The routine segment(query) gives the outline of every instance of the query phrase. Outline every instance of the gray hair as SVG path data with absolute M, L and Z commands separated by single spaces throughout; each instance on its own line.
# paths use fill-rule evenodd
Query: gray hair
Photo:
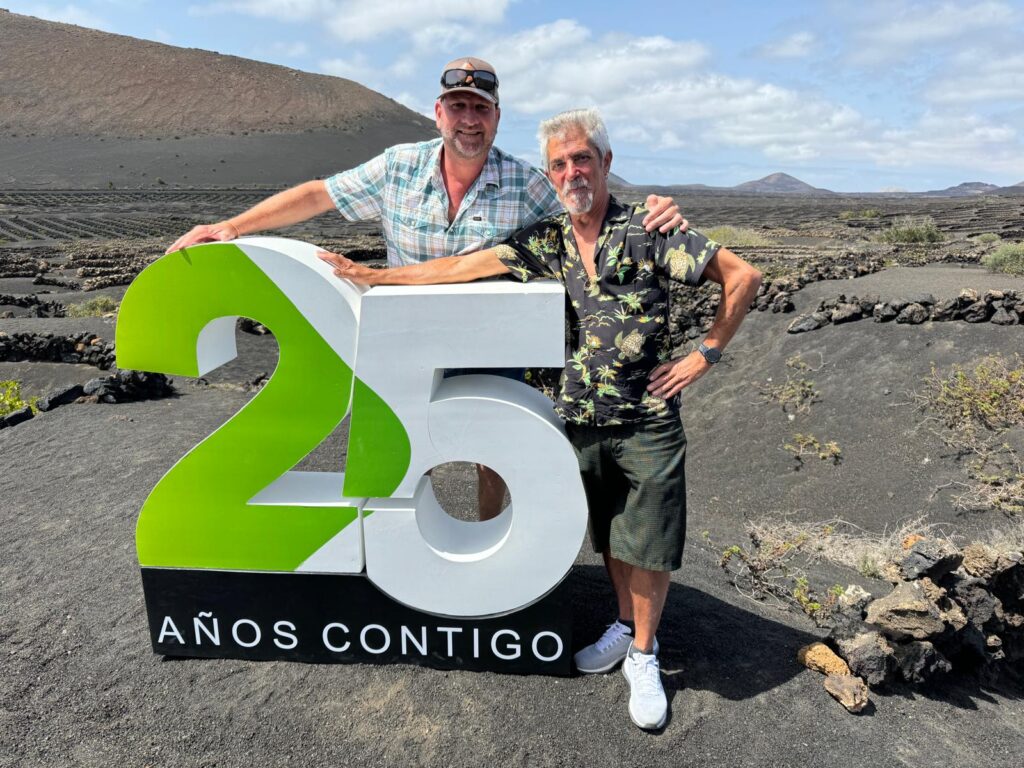
M 610 150 L 608 134 L 604 123 L 598 111 L 592 108 L 565 111 L 541 122 L 538 131 L 538 137 L 544 170 L 548 169 L 548 143 L 553 138 L 561 138 L 571 132 L 582 131 L 595 149 L 602 160 Z

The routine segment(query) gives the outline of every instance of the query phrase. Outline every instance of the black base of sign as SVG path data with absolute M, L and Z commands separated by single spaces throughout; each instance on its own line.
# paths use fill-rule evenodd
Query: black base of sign
M 168 656 L 297 661 L 319 663 L 409 663 L 443 669 L 460 669 L 519 674 L 569 675 L 571 671 L 571 617 L 565 582 L 538 602 L 520 611 L 495 618 L 461 619 L 433 616 L 397 603 L 374 586 L 364 575 L 252 572 L 142 568 L 142 578 L 154 652 Z

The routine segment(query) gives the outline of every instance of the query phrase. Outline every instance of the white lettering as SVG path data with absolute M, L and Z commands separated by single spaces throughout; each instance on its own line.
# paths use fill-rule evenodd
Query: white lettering
M 492 652 L 499 658 L 506 660 L 513 660 L 518 658 L 521 654 L 521 648 L 519 644 L 520 636 L 513 630 L 503 629 L 497 631 L 492 637 L 491 646 Z M 511 653 L 504 653 L 498 649 L 498 638 L 504 635 L 509 635 L 514 638 L 515 642 L 507 647 L 515 650 Z
M 448 634 L 447 656 L 454 657 L 453 640 L 453 633 L 462 633 L 462 628 L 456 627 L 437 627 L 437 631 Z
M 275 634 L 291 641 L 287 644 L 275 637 L 273 642 L 278 647 L 282 649 L 292 649 L 296 648 L 298 643 L 296 635 L 292 634 L 296 631 L 296 627 L 291 621 L 279 621 L 274 624 L 274 630 Z
M 322 638 L 324 646 L 331 651 L 340 653 L 346 651 L 350 646 L 350 642 L 346 640 L 343 646 L 336 646 L 332 645 L 329 639 L 329 633 L 331 629 L 339 629 L 347 635 L 349 631 L 345 625 L 340 623 L 335 622 L 326 625 L 323 630 L 322 634 Z
M 173 635 L 178 642 L 184 646 L 185 642 L 183 638 L 170 616 L 165 616 L 157 642 L 162 644 L 164 641 L 165 635 Z
M 408 651 L 407 640 L 418 650 L 421 655 L 426 656 L 427 652 L 427 631 L 425 626 L 420 628 L 421 632 L 419 642 L 409 629 L 404 624 L 401 628 L 401 651 L 403 655 L 408 655 Z
M 532 644 L 533 655 L 540 661 L 548 662 L 556 660 L 562 655 L 564 648 L 562 640 L 556 633 L 548 631 L 540 631 L 534 638 Z M 539 650 L 539 640 L 546 635 L 554 639 L 557 649 L 553 655 L 549 656 L 542 655 Z
M 479 628 L 474 627 L 473 632 L 473 658 L 479 658 Z
M 389 633 L 383 626 L 376 624 L 371 624 L 364 627 L 360 633 L 360 643 L 364 650 L 373 654 L 381 654 L 388 650 L 390 646 L 391 638 Z M 384 639 L 383 645 L 379 648 L 371 648 L 367 643 L 366 639 L 367 633 L 371 630 L 378 630 L 382 635 Z
M 232 627 L 232 636 L 238 645 L 245 648 L 250 648 L 258 645 L 261 639 L 261 631 L 258 625 L 253 621 L 249 619 L 239 619 Z M 245 643 L 239 636 L 238 629 L 240 625 L 246 625 L 251 626 L 254 632 L 254 638 L 251 642 Z
M 212 641 L 214 645 L 219 646 L 219 620 L 215 618 L 212 620 L 213 632 L 200 620 L 212 617 L 212 612 L 199 612 L 197 618 L 194 619 L 194 627 L 195 639 L 197 646 L 202 644 L 200 629 Z

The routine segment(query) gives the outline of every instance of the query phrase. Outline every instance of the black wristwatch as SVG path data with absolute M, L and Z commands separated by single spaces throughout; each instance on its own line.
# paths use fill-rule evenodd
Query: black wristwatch
M 703 343 L 701 343 L 698 350 L 709 364 L 713 365 L 721 360 L 721 351 L 715 347 L 710 347 Z

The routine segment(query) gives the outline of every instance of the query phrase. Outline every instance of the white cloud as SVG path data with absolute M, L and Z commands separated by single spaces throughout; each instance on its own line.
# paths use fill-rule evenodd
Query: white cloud
M 502 21 L 511 0 L 489 0 L 470 7 L 462 0 L 376 0 L 370 3 L 363 0 L 218 0 L 209 4 L 189 6 L 189 14 L 206 15 L 232 13 L 290 21 L 316 21 L 324 25 L 339 40 L 350 43 L 374 40 L 393 33 L 415 33 L 417 46 L 442 47 L 453 28 L 477 28 Z M 466 33 L 459 31 L 456 37 L 463 38 Z M 437 37 L 431 44 L 431 34 Z
M 371 3 L 360 1 L 347 0 L 340 3 L 328 21 L 328 27 L 335 36 L 346 42 L 360 42 L 376 39 L 386 34 L 397 32 L 413 32 L 432 29 L 439 30 L 451 22 L 465 23 L 471 20 L 474 27 L 497 23 L 503 19 L 510 0 L 491 0 L 468 6 L 464 0 L 434 0 L 428 3 L 421 0 L 377 0 Z
M 46 20 L 71 24 L 96 29 L 111 31 L 113 26 L 104 19 L 84 9 L 72 4 L 61 6 L 52 6 L 45 4 L 33 4 L 30 15 Z
M 795 33 L 781 40 L 766 44 L 759 49 L 761 55 L 771 58 L 780 58 L 784 59 L 803 58 L 809 55 L 816 44 L 817 40 L 814 34 L 805 31 Z
M 481 55 L 493 63 L 499 74 L 503 100 L 528 113 L 549 113 L 578 106 L 599 104 L 611 94 L 638 94 L 663 90 L 684 72 L 690 71 L 708 58 L 708 48 L 697 42 L 677 42 L 664 37 L 631 37 L 610 34 L 594 41 L 591 31 L 574 20 L 559 20 L 508 37 L 482 51 Z M 637 120 L 646 117 L 632 110 Z
M 582 106 L 598 106 L 608 123 L 613 145 L 627 153 L 648 152 L 670 164 L 715 153 L 752 152 L 774 164 L 804 167 L 822 160 L 865 167 L 962 169 L 971 173 L 1024 174 L 1024 145 L 1012 123 L 959 113 L 954 118 L 936 110 L 902 125 L 899 115 L 871 118 L 852 107 L 800 89 L 712 71 L 713 62 L 703 44 L 656 37 L 597 36 L 577 20 L 563 20 L 524 31 L 481 53 L 498 68 L 506 117 L 513 114 L 546 117 L 556 112 Z M 977 86 L 979 94 L 1019 96 L 1024 84 L 1024 54 L 977 61 L 978 77 L 991 76 L 988 92 Z M 965 83 L 950 80 L 950 90 Z M 1007 70 L 1007 77 L 995 77 L 999 70 Z
M 928 88 L 925 95 L 931 103 L 954 105 L 968 103 L 1012 101 L 1020 103 L 1024 102 L 1024 53 L 1006 54 L 984 49 L 963 52 L 953 59 L 950 71 L 937 77 Z
M 411 37 L 415 54 L 429 53 L 441 51 L 452 51 L 477 40 L 477 31 L 463 24 L 450 22 L 448 23 L 438 22 L 411 29 Z
M 965 42 L 977 42 L 972 36 L 988 31 L 998 32 L 1020 20 L 1020 13 L 1008 3 L 988 0 L 966 4 L 953 2 L 909 4 L 901 0 L 890 0 L 884 3 L 876 2 L 858 6 L 847 14 L 853 34 L 851 57 L 857 64 L 880 65 L 893 60 L 914 58 L 921 55 L 923 48 L 946 44 L 954 45 Z
M 339 3 L 334 0 L 220 0 L 204 5 L 191 5 L 188 9 L 188 14 L 199 16 L 234 13 L 286 21 L 300 21 L 312 19 L 333 12 Z

